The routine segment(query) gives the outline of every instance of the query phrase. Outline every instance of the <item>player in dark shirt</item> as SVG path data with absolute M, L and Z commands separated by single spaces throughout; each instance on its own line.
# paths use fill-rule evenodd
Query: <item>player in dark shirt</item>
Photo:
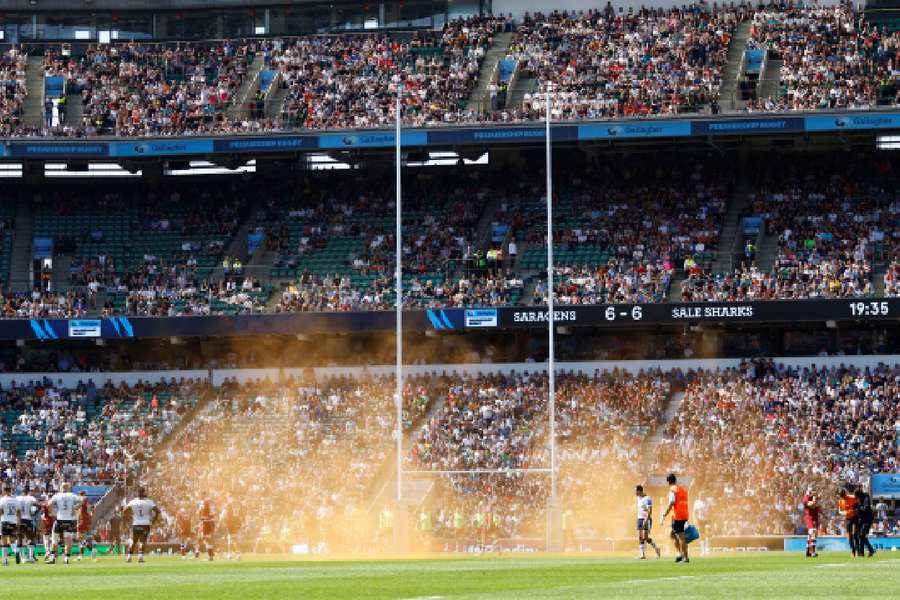
M 199 557 L 200 547 L 205 547 L 209 561 L 213 561 L 214 557 L 213 534 L 214 536 L 216 518 L 212 503 L 210 499 L 204 499 L 201 503 L 199 513 L 199 520 L 198 541 L 195 556 Z
M 857 541 L 858 557 L 864 556 L 864 551 L 868 550 L 868 556 L 872 557 L 876 551 L 869 541 L 868 535 L 874 522 L 874 510 L 872 505 L 871 496 L 861 488 L 857 488 L 855 495 L 857 499 L 856 512 L 857 510 Z
M 120 550 L 119 547 L 121 543 L 121 535 L 122 517 L 120 508 L 116 508 L 115 512 L 108 522 L 109 528 L 109 552 L 113 554 L 118 554 Z

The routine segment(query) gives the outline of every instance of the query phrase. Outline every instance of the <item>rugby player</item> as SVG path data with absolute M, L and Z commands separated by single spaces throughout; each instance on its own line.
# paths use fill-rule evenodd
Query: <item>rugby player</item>
M 652 500 L 649 495 L 645 495 L 643 485 L 636 486 L 637 506 L 637 528 L 640 554 L 638 559 L 646 559 L 645 549 L 648 543 L 654 550 L 658 559 L 660 558 L 661 554 L 660 550 L 651 537 L 652 519 Z
M 820 509 L 813 488 L 809 487 L 806 492 L 802 500 L 803 510 L 803 518 L 804 524 L 807 530 L 807 547 L 806 556 L 814 558 L 818 556 L 816 547 L 817 541 L 817 534 L 820 527 Z
M 55 558 L 52 549 L 56 547 L 55 521 L 55 517 L 52 512 L 50 507 L 49 500 L 45 493 L 41 507 L 41 513 L 40 524 L 43 541 L 43 545 L 45 550 L 45 562 L 49 563 Z
M 27 482 L 24 487 L 23 492 L 17 499 L 20 508 L 21 520 L 17 538 L 17 543 L 21 553 L 21 559 L 28 563 L 35 563 L 35 547 L 38 535 L 36 519 L 40 511 L 38 501 L 30 492 L 30 488 Z
M 91 534 L 91 527 L 93 510 L 83 490 L 79 494 L 81 500 L 78 515 L 77 532 L 79 543 L 79 548 L 77 560 L 81 561 L 85 550 L 90 551 L 92 560 L 96 561 L 97 558 Z
M 50 499 L 49 506 L 55 517 L 53 528 L 54 535 L 52 553 L 48 564 L 55 564 L 60 535 L 63 539 L 64 557 L 64 563 L 69 565 L 69 557 L 72 545 L 72 537 L 77 531 L 77 513 L 81 501 L 78 495 L 71 493 L 69 483 L 62 483 L 61 490 Z
M 8 558 L 11 553 L 15 553 L 14 547 L 21 522 L 21 514 L 19 502 L 13 494 L 11 487 L 7 485 L 3 487 L 3 494 L 0 498 L 0 554 L 2 554 L 2 566 L 9 566 Z M 18 562 L 18 555 L 16 552 L 16 558 Z
M 176 514 L 176 533 L 180 541 L 180 553 L 183 558 L 188 558 L 188 554 L 190 550 L 191 540 L 193 533 L 191 519 L 189 512 L 182 507 Z
M 154 502 L 146 497 L 145 488 L 139 487 L 137 498 L 132 499 L 126 506 L 126 513 L 130 514 L 132 529 L 131 543 L 126 556 L 126 562 L 130 563 L 135 550 L 138 549 L 138 563 L 144 563 L 144 552 L 152 524 L 159 518 L 159 510 Z
M 226 536 L 226 556 L 229 560 L 233 558 L 238 561 L 240 557 L 240 552 L 237 543 L 243 520 L 239 504 L 233 498 L 229 498 L 220 515 L 220 521 L 224 524 Z M 234 553 L 231 552 L 234 547 Z
M 214 560 L 214 556 L 213 537 L 215 529 L 215 515 L 211 501 L 207 498 L 201 502 L 199 510 L 199 517 L 198 540 L 195 552 L 195 557 L 199 558 L 201 547 L 205 548 L 207 554 L 207 558 L 210 562 Z

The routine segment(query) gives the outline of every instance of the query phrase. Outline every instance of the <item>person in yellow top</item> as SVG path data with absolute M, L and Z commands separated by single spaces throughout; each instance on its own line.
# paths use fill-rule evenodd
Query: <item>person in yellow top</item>
M 671 524 L 671 536 L 674 541 L 678 554 L 675 560 L 676 563 L 689 563 L 688 546 L 685 540 L 685 527 L 689 517 L 688 510 L 688 492 L 683 486 L 677 484 L 677 477 L 673 474 L 669 474 L 666 481 L 670 486 L 669 501 L 667 509 L 662 518 L 663 522 L 669 514 L 673 513 Z

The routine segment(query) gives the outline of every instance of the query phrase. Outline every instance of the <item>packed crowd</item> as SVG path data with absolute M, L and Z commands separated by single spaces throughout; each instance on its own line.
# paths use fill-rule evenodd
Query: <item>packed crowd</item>
M 870 473 L 897 472 L 900 419 L 896 398 L 898 368 L 880 364 L 877 368 L 835 367 L 788 368 L 768 361 L 743 362 L 740 368 L 692 374 L 678 414 L 668 427 L 654 464 L 657 472 L 691 473 L 693 494 L 711 500 L 709 519 L 720 534 L 792 534 L 800 524 L 799 500 L 811 486 L 823 505 L 827 533 L 840 533 L 844 523 L 835 510 L 838 490 L 846 484 L 863 484 Z
M 469 119 L 466 107 L 469 96 L 476 86 L 482 60 L 496 31 L 503 27 L 504 20 L 473 17 L 450 21 L 439 34 L 417 33 L 410 38 L 384 35 L 312 37 L 277 43 L 270 62 L 279 70 L 282 85 L 288 89 L 284 107 L 286 124 L 307 128 L 359 128 L 389 126 L 394 122 L 394 100 L 398 86 L 403 88 L 405 118 L 414 125 L 452 123 Z
M 227 380 L 217 391 L 218 396 L 172 441 L 147 476 L 164 508 L 165 523 L 158 537 L 176 539 L 175 518 L 183 511 L 193 517 L 201 499 L 212 498 L 221 504 L 223 499 L 237 499 L 243 510 L 244 529 L 250 536 L 242 540 L 261 550 L 286 551 L 296 543 L 306 543 L 311 551 L 370 548 L 374 540 L 361 532 L 374 530 L 367 511 L 392 448 L 391 430 L 394 426 L 393 385 L 391 378 L 366 376 L 358 378 L 335 377 L 316 382 L 307 377 L 275 383 L 265 380 L 243 383 Z M 404 389 L 404 427 L 408 429 L 423 417 L 439 389 L 446 385 L 440 376 L 410 377 Z
M 751 110 L 871 109 L 880 104 L 897 105 L 900 91 L 898 84 L 897 57 L 900 46 L 900 32 L 889 32 L 869 24 L 855 11 L 852 3 L 846 0 L 833 5 L 813 4 L 779 4 L 759 9 L 753 16 L 753 26 L 747 47 L 766 49 L 770 57 L 783 61 L 780 76 L 780 97 L 759 100 L 750 104 Z
M 878 261 L 892 262 L 897 252 L 898 198 L 893 181 L 893 168 L 889 162 L 863 157 L 853 159 L 824 159 L 815 165 L 795 162 L 768 166 L 757 174 L 756 179 L 759 183 L 749 197 L 747 212 L 761 218 L 765 234 L 777 239 L 772 273 L 761 270 L 751 257 L 745 257 L 741 265 L 731 273 L 715 274 L 698 267 L 686 271 L 686 278 L 681 285 L 683 301 L 845 298 L 875 296 L 873 272 Z M 884 277 L 886 294 L 892 295 L 893 270 L 889 268 Z
M 229 125 L 225 110 L 233 102 L 255 52 L 268 42 L 225 42 L 215 44 L 182 43 L 172 45 L 137 42 L 91 45 L 83 56 L 76 58 L 60 49 L 48 49 L 45 54 L 45 76 L 63 76 L 68 94 L 80 94 L 83 103 L 84 125 L 74 129 L 87 136 L 100 135 L 131 136 L 165 136 L 219 132 L 235 128 L 234 124 Z
M 83 55 L 74 56 L 68 44 L 45 49 L 44 74 L 64 77 L 67 92 L 82 95 L 84 124 L 64 122 L 42 130 L 21 121 L 25 87 L 25 57 L 15 46 L 0 57 L 0 133 L 5 135 L 124 136 L 220 134 L 303 129 L 388 127 L 393 123 L 394 100 L 398 87 L 403 89 L 404 118 L 410 126 L 475 122 L 539 120 L 545 108 L 541 92 L 552 91 L 555 119 L 597 119 L 672 115 L 707 109 L 716 113 L 729 47 L 737 25 L 750 18 L 752 25 L 748 48 L 765 48 L 771 58 L 783 60 L 779 96 L 750 102 L 747 110 L 865 109 L 898 103 L 897 61 L 900 33 L 889 33 L 867 23 L 848 1 L 833 5 L 780 3 L 760 6 L 695 3 L 670 9 L 644 8 L 617 13 L 609 3 L 603 10 L 527 15 L 515 25 L 504 17 L 463 17 L 449 21 L 441 31 L 340 35 L 168 44 L 137 42 L 91 45 Z M 536 94 L 526 93 L 520 106 L 469 109 L 485 55 L 498 31 L 515 30 L 506 58 L 518 61 L 516 77 L 536 79 Z M 265 68 L 278 72 L 273 85 L 287 91 L 280 118 L 265 118 L 260 111 L 230 111 L 256 54 L 262 54 Z
M 0 482 L 19 490 L 27 483 L 35 496 L 60 490 L 63 482 L 80 485 L 111 485 L 131 481 L 138 476 L 160 443 L 207 391 L 205 384 L 188 380 L 112 385 L 98 386 L 87 378 L 76 386 L 69 388 L 49 379 L 16 382 L 0 391 Z
M 437 501 L 430 508 L 434 515 L 433 533 L 437 538 L 493 543 L 495 539 L 541 533 L 549 489 L 547 473 L 539 471 L 549 466 L 547 397 L 549 381 L 543 373 L 459 377 L 448 390 L 442 404 L 420 431 L 406 462 L 416 469 L 443 472 Z M 630 482 L 639 480 L 641 443 L 651 428 L 660 421 L 670 390 L 670 382 L 660 371 L 632 375 L 620 370 L 589 375 L 569 373 L 557 378 L 557 428 L 560 468 L 560 491 L 573 521 L 586 529 L 618 530 L 609 514 L 621 512 Z M 452 473 L 459 470 L 480 471 L 476 474 Z
M 6 136 L 17 132 L 22 122 L 23 108 L 26 92 L 26 55 L 20 48 L 13 46 L 0 53 L 0 135 Z
M 30 293 L 18 292 L 10 292 L 0 295 L 0 300 L 3 304 L 0 308 L 0 318 L 24 319 L 77 318 L 85 315 L 90 306 L 88 301 L 84 294 L 72 291 L 64 293 L 49 292 L 36 289 Z
M 557 214 L 554 236 L 556 270 L 554 279 L 557 301 L 563 304 L 594 304 L 614 302 L 662 302 L 667 299 L 670 283 L 676 269 L 711 263 L 715 254 L 730 192 L 725 170 L 714 166 L 705 168 L 699 162 L 693 165 L 675 164 L 667 168 L 659 166 L 649 172 L 640 165 L 623 163 L 620 168 L 610 164 L 599 166 L 597 178 L 585 178 L 575 174 L 554 202 Z M 511 212 L 509 218 L 516 235 L 539 247 L 546 230 L 540 217 L 541 211 L 527 201 Z M 535 288 L 533 303 L 546 303 L 546 279 Z M 526 266 L 547 268 L 542 258 L 538 263 Z M 596 180 L 616 182 L 597 185 Z
M 711 11 L 705 3 L 670 9 L 642 9 L 618 15 L 609 4 L 606 9 L 579 13 L 555 12 L 549 15 L 538 14 L 524 17 L 509 53 L 519 60 L 523 74 L 537 79 L 540 91 L 552 91 L 554 117 L 560 119 L 596 119 L 678 114 L 716 103 L 727 60 L 728 47 L 736 26 L 746 16 L 743 8 L 719 7 Z M 541 118 L 546 106 L 540 97 L 525 97 L 523 113 L 528 119 Z
M 381 510 L 392 461 L 394 419 L 392 378 L 366 374 L 315 379 L 306 374 L 280 382 L 227 380 L 216 388 L 190 380 L 97 386 L 89 382 L 67 389 L 47 379 L 14 385 L 0 391 L 0 481 L 42 492 L 57 490 L 63 481 L 90 485 L 147 482 L 165 510 L 156 540 L 177 540 L 176 517 L 193 516 L 201 499 L 214 498 L 219 511 L 234 500 L 242 511 L 243 545 L 278 552 L 304 542 L 312 553 L 340 550 L 369 551 L 390 545 L 394 516 Z M 716 371 L 562 373 L 557 379 L 557 455 L 567 543 L 623 533 L 632 519 L 633 487 L 650 473 L 671 471 L 690 475 L 692 497 L 701 499 L 712 534 L 792 534 L 801 516 L 799 500 L 810 486 L 822 501 L 827 533 L 841 533 L 842 523 L 834 509 L 837 491 L 846 484 L 863 484 L 871 473 L 896 472 L 900 465 L 900 412 L 897 401 L 898 366 L 789 368 L 763 359 Z M 541 373 L 458 375 L 435 374 L 407 377 L 403 395 L 403 428 L 412 436 L 404 462 L 409 470 L 442 471 L 412 518 L 425 545 L 444 542 L 493 544 L 498 539 L 543 534 L 549 486 L 547 376 Z M 663 415 L 675 389 L 686 390 L 658 445 L 648 445 L 649 434 L 663 422 Z M 188 425 L 176 431 L 180 419 L 200 404 Z

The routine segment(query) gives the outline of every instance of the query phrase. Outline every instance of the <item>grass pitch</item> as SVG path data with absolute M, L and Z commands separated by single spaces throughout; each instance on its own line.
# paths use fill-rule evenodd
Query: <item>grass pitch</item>
M 126 564 L 119 558 L 104 558 L 96 563 L 16 565 L 0 569 L 0 597 L 6 599 L 63 598 L 70 600 L 108 598 L 150 600 L 165 599 L 234 600 L 298 598 L 307 599 L 409 599 L 618 598 L 830 598 L 895 597 L 900 587 L 900 558 L 887 552 L 872 559 L 855 559 L 842 555 L 827 555 L 813 561 L 794 554 L 771 553 L 696 558 L 690 565 L 676 565 L 669 559 L 640 561 L 621 555 L 574 556 L 550 555 L 394 560 L 296 560 L 292 558 L 245 557 L 239 562 L 219 561 L 212 563 L 151 556 L 146 564 Z

